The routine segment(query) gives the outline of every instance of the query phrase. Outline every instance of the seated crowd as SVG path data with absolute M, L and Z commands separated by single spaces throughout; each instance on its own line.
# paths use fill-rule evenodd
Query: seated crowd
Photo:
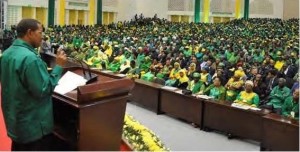
M 63 45 L 68 55 L 84 61 L 93 68 L 109 70 L 124 74 L 131 78 L 137 78 L 179 88 L 185 90 L 189 90 L 194 94 L 204 94 L 213 97 L 214 99 L 240 103 L 251 106 L 269 109 L 276 113 L 295 118 L 299 118 L 299 49 L 299 19 L 286 20 L 276 19 L 252 19 L 246 20 L 240 19 L 225 23 L 208 24 L 200 23 L 176 23 L 156 18 L 146 18 L 140 17 L 128 22 L 119 22 L 108 25 L 82 26 L 56 26 L 48 28 L 45 32 L 46 36 L 41 47 L 41 52 L 51 51 L 51 46 L 56 47 Z

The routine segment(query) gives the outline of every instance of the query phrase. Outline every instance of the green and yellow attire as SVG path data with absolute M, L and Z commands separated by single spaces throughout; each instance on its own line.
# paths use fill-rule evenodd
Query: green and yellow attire
M 182 84 L 186 83 L 186 87 L 185 85 L 184 89 L 187 87 L 189 79 L 186 75 L 185 70 L 180 70 L 179 72 L 180 74 L 180 72 L 184 74 L 183 75 L 182 77 L 179 75 L 178 80 L 179 82 L 178 86 L 179 88 Z
M 87 53 L 86 54 L 86 60 L 87 60 L 92 57 L 95 56 L 95 51 L 92 49 L 88 49 Z
M 119 61 L 115 60 L 109 64 L 108 69 L 114 72 L 118 72 L 120 68 L 121 64 Z
M 281 88 L 277 85 L 278 86 L 274 87 L 270 94 L 270 102 L 267 103 L 267 105 L 271 105 L 275 108 L 282 108 L 282 105 L 287 97 L 290 95 L 290 89 L 286 87 Z
M 169 86 L 173 86 L 173 85 L 179 77 L 179 74 L 180 68 L 174 69 L 176 68 L 173 68 L 170 73 L 169 78 L 166 82 L 166 85 Z
M 205 87 L 205 86 L 202 81 L 199 80 L 198 82 L 195 82 L 195 80 L 191 80 L 193 81 L 189 81 L 189 83 L 187 89 L 192 91 L 193 94 L 196 94 L 204 91 Z
M 52 133 L 54 124 L 53 123 L 52 93 L 60 78 L 63 70 L 59 65 L 55 66 L 50 74 L 48 73 L 46 65 L 39 56 L 37 51 L 30 45 L 26 42 L 20 39 L 16 39 L 13 43 L 3 54 L 0 60 L 0 75 L 2 87 L 2 109 L 8 135 L 13 141 L 20 143 L 29 143 L 37 140 L 48 134 Z
M 257 107 L 259 106 L 259 96 L 254 92 L 248 93 L 245 91 L 241 91 L 234 102 L 245 104 L 250 106 Z
M 294 100 L 293 97 L 294 96 L 290 96 L 286 98 L 283 105 L 282 106 L 282 115 L 285 116 L 291 117 L 296 118 L 294 119 L 299 119 L 299 102 Z M 294 117 L 293 116 L 294 114 Z
M 140 53 L 140 55 L 139 53 L 136 60 L 137 62 L 136 61 L 138 67 L 139 66 L 142 64 L 143 61 L 144 63 L 145 57 L 144 53 Z
M 225 87 L 221 86 L 217 87 L 213 84 L 212 84 L 204 90 L 204 94 L 208 95 L 209 96 L 215 98 L 213 99 L 221 100 L 225 100 L 226 95 L 226 91 Z
M 159 78 L 164 79 L 170 72 L 169 67 L 170 66 L 164 65 L 162 69 L 158 72 L 156 76 Z
M 100 68 L 101 66 L 101 60 L 98 56 L 94 56 L 90 58 L 85 62 L 92 67 Z
M 109 57 L 111 57 L 113 50 L 112 51 L 112 46 L 111 45 L 107 45 L 107 47 L 104 53 Z
M 208 73 L 200 73 L 201 77 L 200 75 L 200 81 L 201 81 L 208 86 L 208 85 L 211 81 L 211 75 Z
M 243 80 L 234 81 L 234 79 L 232 78 L 230 78 L 226 86 L 227 86 L 226 96 L 226 100 L 229 101 L 234 101 L 239 93 L 239 89 L 243 84 L 244 83 Z M 230 88 L 232 87 L 233 89 Z
M 155 75 L 150 72 L 152 71 L 150 71 L 146 73 L 140 78 L 143 80 L 147 81 L 152 82 L 155 76 Z
M 253 57 L 253 61 L 255 62 L 262 63 L 264 59 L 264 56 L 260 54 L 254 54 Z
M 185 50 L 183 52 L 184 56 L 188 58 L 191 57 L 192 53 L 193 52 L 191 48 L 187 46 Z
M 82 46 L 83 42 L 83 40 L 81 38 L 75 37 L 74 36 L 73 41 L 72 43 L 74 47 L 79 48 Z
M 141 63 L 140 66 L 139 65 L 141 71 L 148 72 L 152 63 L 150 57 L 146 57 L 144 61 L 144 62 Z
M 276 68 L 279 72 L 285 63 L 284 61 L 276 61 L 274 67 L 275 68 Z

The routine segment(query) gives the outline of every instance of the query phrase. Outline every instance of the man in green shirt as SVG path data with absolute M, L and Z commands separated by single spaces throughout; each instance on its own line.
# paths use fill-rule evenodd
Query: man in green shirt
M 46 64 L 42 61 L 35 48 L 39 47 L 42 41 L 42 25 L 37 20 L 31 19 L 23 19 L 17 26 L 17 33 L 18 39 L 5 51 L 0 59 L 0 79 L 2 87 L 2 106 L 3 114 L 8 135 L 12 140 L 12 151 L 19 150 L 24 151 L 35 150 L 33 151 L 51 150 L 52 146 L 50 144 L 51 134 L 53 130 L 53 123 L 52 93 L 60 78 L 62 73 L 62 67 L 66 62 L 66 56 L 64 52 L 59 49 L 56 59 L 56 65 L 50 74 L 48 73 Z
M 193 94 L 202 94 L 205 88 L 205 84 L 201 81 L 200 80 L 200 73 L 196 72 L 193 75 L 193 80 L 191 81 L 189 81 L 187 89 L 191 91 L 192 91 Z
M 270 99 L 268 103 L 267 103 L 265 108 L 270 109 L 272 109 L 272 111 L 278 114 L 281 114 L 281 109 L 283 104 L 285 100 L 290 94 L 290 90 L 289 88 L 285 86 L 286 80 L 284 78 L 280 78 L 278 81 L 278 85 L 273 88 L 270 94 Z
M 283 105 L 282 106 L 282 115 L 285 116 L 297 119 L 299 119 L 299 88 L 297 88 L 293 93 L 293 95 L 286 98 Z

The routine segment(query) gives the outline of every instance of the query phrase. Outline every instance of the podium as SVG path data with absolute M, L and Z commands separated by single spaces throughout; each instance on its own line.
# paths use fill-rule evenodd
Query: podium
M 57 93 L 53 93 L 54 126 L 54 134 L 59 140 L 60 150 L 74 150 L 95 151 L 93 150 L 102 151 L 119 151 L 120 147 L 126 106 L 126 102 L 129 96 L 129 92 L 133 87 L 134 83 L 130 79 L 115 77 L 100 72 L 92 70 L 92 73 L 98 75 L 98 80 L 93 83 L 78 87 L 77 89 L 63 95 Z M 83 71 L 81 67 L 69 67 L 64 69 L 64 72 L 69 71 L 82 75 L 83 75 Z

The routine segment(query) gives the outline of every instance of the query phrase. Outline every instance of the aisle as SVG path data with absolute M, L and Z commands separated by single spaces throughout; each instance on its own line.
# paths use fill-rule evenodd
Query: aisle
M 127 103 L 126 112 L 134 117 L 144 125 L 156 133 L 167 147 L 171 149 L 171 151 L 187 151 L 185 150 L 194 151 L 212 151 L 210 150 L 217 151 L 259 151 L 260 149 L 259 144 L 255 142 L 246 140 L 234 139 L 228 140 L 226 136 L 218 133 L 212 132 L 206 132 L 202 131 L 201 132 L 199 128 L 195 128 L 191 125 L 174 118 L 164 115 L 157 115 L 153 112 L 140 107 L 135 105 L 131 103 Z

